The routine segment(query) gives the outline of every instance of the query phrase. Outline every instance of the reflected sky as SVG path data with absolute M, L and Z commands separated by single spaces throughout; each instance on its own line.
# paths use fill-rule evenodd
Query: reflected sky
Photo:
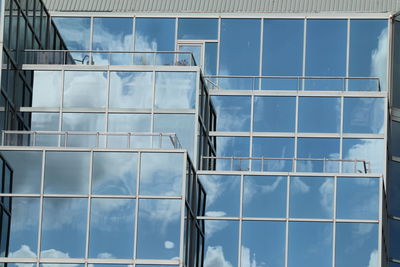
M 136 27 L 135 44 L 135 51 L 173 51 L 175 47 L 175 18 L 136 18 L 135 27 Z
M 298 138 L 298 143 L 297 158 L 325 159 L 339 159 L 340 141 L 338 138 Z M 329 162 L 317 161 L 297 160 L 297 171 L 301 171 L 310 172 L 314 171 L 321 172 L 319 171 L 332 172 L 338 172 L 339 168 L 338 162 Z
M 132 50 L 133 18 L 94 18 L 93 23 L 93 50 L 101 50 L 124 51 L 128 51 Z
M 217 151 L 217 157 L 249 157 L 250 141 L 250 137 L 216 137 L 217 145 L 216 143 Z M 232 163 L 230 159 L 222 159 L 217 161 L 217 167 L 216 165 L 217 170 L 231 170 Z M 240 161 L 238 160 L 233 163 L 233 169 L 240 170 L 248 170 L 250 166 L 248 160 L 244 160 Z
M 54 17 L 53 19 L 57 27 L 60 32 L 63 39 L 66 43 L 69 50 L 89 50 L 90 34 L 90 17 L 85 18 L 81 18 L 75 17 L 72 18 L 68 17 Z
M 348 173 L 355 173 L 353 172 L 361 173 L 365 173 L 365 167 L 370 169 L 369 173 L 384 173 L 385 149 L 385 144 L 384 139 L 343 139 L 343 146 L 342 151 L 344 159 L 361 160 L 366 161 L 370 164 L 365 166 L 363 162 L 359 162 L 355 167 L 355 163 L 349 162 L 343 162 L 342 171 Z
M 32 102 L 32 107 L 60 107 L 60 101 L 62 82 L 62 71 L 34 71 L 33 91 Z
M 275 138 L 253 137 L 253 157 L 281 158 L 288 158 L 292 159 L 294 156 L 294 138 Z M 293 160 L 267 160 L 260 161 L 262 160 L 254 160 L 252 163 L 252 171 L 262 170 L 267 171 L 292 171 Z
M 241 131 L 245 132 L 250 130 L 251 97 L 247 96 L 213 96 L 211 98 L 217 113 L 217 131 Z
M 218 19 L 188 18 L 178 18 L 178 39 L 193 40 L 218 40 Z

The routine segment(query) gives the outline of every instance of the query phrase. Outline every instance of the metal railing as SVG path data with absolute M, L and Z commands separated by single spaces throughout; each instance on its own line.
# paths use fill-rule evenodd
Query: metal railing
M 34 49 L 30 50 L 24 50 L 24 64 L 46 64 L 69 65 L 136 65 L 171 66 L 196 66 L 196 62 L 192 53 L 185 51 L 99 51 L 89 50 L 85 51 L 81 50 L 39 50 Z
M 182 147 L 180 141 L 175 133 L 149 133 L 127 132 L 89 132 L 67 131 L 6 131 L 2 130 L 1 143 L 2 146 L 26 146 L 61 147 L 65 148 L 70 147 L 101 148 L 166 148 L 181 149 Z
M 341 159 L 319 158 L 284 158 L 262 157 L 220 157 L 202 156 L 200 169 L 203 170 L 203 161 L 210 160 L 216 161 L 216 169 L 224 171 L 238 171 L 283 172 L 311 172 L 334 173 L 370 173 L 370 162 L 363 160 Z
M 271 90 L 318 91 L 372 91 L 377 92 L 381 91 L 380 82 L 379 77 L 345 77 L 301 76 L 204 76 L 208 89 L 223 90 Z

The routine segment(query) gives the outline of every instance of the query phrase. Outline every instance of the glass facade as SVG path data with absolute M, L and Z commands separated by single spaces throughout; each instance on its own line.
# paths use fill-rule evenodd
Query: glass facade
M 2 84 L 0 101 L 5 107 L 0 111 L 2 171 L 0 251 L 0 263 L 19 267 L 57 265 L 79 266 L 182 267 L 302 267 L 393 266 L 400 260 L 397 238 L 400 224 L 398 175 L 400 151 L 397 144 L 400 116 L 396 109 L 397 67 L 397 43 L 397 20 L 383 14 L 299 15 L 295 16 L 254 13 L 248 16 L 177 14 L 91 13 L 48 13 L 41 0 L 5 0 Z

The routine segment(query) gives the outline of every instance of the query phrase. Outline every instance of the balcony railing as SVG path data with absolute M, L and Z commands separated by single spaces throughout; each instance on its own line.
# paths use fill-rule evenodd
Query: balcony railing
M 2 147 L 3 146 L 58 147 L 66 148 L 71 147 L 98 148 L 152 148 L 181 149 L 182 147 L 178 138 L 175 133 L 148 133 L 126 132 L 100 132 L 56 131 L 2 131 L 1 142 Z
M 216 157 L 202 156 L 202 162 L 207 161 L 215 161 L 216 169 L 223 171 L 244 171 L 267 172 L 307 172 L 330 173 L 371 173 L 369 162 L 364 160 L 341 159 L 319 158 L 283 158 L 261 157 Z
M 205 76 L 206 84 L 209 89 L 220 90 L 274 90 L 315 91 L 370 91 L 377 92 L 381 91 L 380 81 L 378 77 L 332 77 L 310 76 Z
M 181 51 L 118 51 L 93 51 L 71 50 L 24 50 L 24 64 L 40 64 L 75 65 L 141 65 L 164 66 L 196 66 L 196 62 L 191 52 Z

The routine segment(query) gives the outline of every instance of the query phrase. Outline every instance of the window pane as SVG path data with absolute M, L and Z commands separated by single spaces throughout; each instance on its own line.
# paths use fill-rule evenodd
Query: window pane
M 60 113 L 31 113 L 31 131 L 59 131 L 59 125 Z M 58 146 L 58 135 L 42 134 L 34 136 L 36 146 Z M 30 141 L 33 142 L 33 140 Z
M 390 126 L 390 141 L 391 155 L 400 157 L 400 122 L 399 122 L 392 120 Z
M 299 120 L 298 131 L 301 132 L 328 133 L 340 133 L 341 102 L 340 98 L 328 97 L 299 97 Z
M 332 262 L 332 223 L 316 222 L 289 222 L 289 241 L 288 264 L 289 267 L 307 266 L 312 267 L 331 266 Z
M 60 95 L 62 84 L 61 71 L 34 71 L 33 93 L 32 104 L 33 107 L 60 107 Z
M 205 60 L 204 67 L 204 71 L 205 75 L 216 75 L 217 73 L 217 57 L 218 47 L 218 43 L 213 43 L 209 42 L 211 43 L 205 43 L 205 57 L 204 62 Z
M 178 32 L 178 39 L 195 40 L 214 40 L 218 39 L 218 19 L 212 19 L 190 18 L 180 18 L 178 21 L 179 25 L 178 26 L 179 31 Z
M 287 181 L 287 177 L 279 176 L 244 176 L 244 182 L 243 213 L 245 217 L 286 217 L 286 201 Z
M 13 174 L 12 193 L 40 193 L 41 178 L 42 166 L 42 151 L 2 151 L 2 154 L 6 159 L 10 165 L 13 170 Z
M 175 257 L 179 257 L 180 245 L 180 212 L 181 200 L 141 199 L 139 202 L 139 209 L 137 247 L 137 258 L 142 259 L 171 259 Z
M 255 97 L 254 108 L 254 121 L 253 130 L 257 132 L 294 132 L 295 125 L 296 105 L 296 97 Z
M 61 35 L 69 50 L 90 50 L 89 46 L 90 38 L 90 17 L 84 18 L 79 18 L 75 17 L 71 18 L 61 17 L 55 17 L 53 19 Z
M 107 72 L 70 71 L 66 71 L 65 74 L 64 97 L 64 107 L 82 107 L 86 108 L 99 107 L 105 107 L 106 103 L 106 90 L 108 86 L 107 76 Z
M 384 162 L 385 158 L 384 154 L 385 146 L 383 139 L 343 139 L 343 147 L 342 151 L 344 159 L 355 160 L 359 160 L 359 162 L 343 162 L 342 171 L 348 173 L 384 173 Z
M 222 19 L 221 22 L 220 58 L 219 75 L 259 75 L 260 45 L 260 19 Z M 231 84 L 230 86 L 221 86 L 224 87 L 232 88 Z M 234 80 L 228 80 L 232 82 Z
M 329 161 L 329 159 L 339 159 L 340 144 L 340 140 L 336 138 L 298 138 L 298 152 L 297 152 L 299 160 L 296 161 L 297 167 L 297 171 L 308 172 L 339 172 L 339 161 Z M 315 159 L 319 159 L 314 161 L 306 160 L 306 158 Z
M 271 266 L 278 267 L 283 267 L 285 264 L 285 237 L 286 231 L 285 223 L 281 222 L 246 221 L 244 221 L 243 224 L 242 234 L 241 259 L 241 266 L 263 266 L 263 263 L 267 263 Z
M 236 217 L 239 216 L 240 186 L 240 176 L 211 175 L 200 175 L 199 178 L 202 185 L 203 185 L 207 195 L 206 198 L 206 216 Z
M 95 152 L 93 155 L 92 194 L 129 195 L 136 195 L 137 158 L 137 154 L 135 153 L 100 152 Z
M 336 226 L 336 267 L 354 267 L 375 266 L 379 266 L 378 257 L 379 259 L 378 246 L 378 224 L 360 223 L 337 223 Z
M 400 217 L 400 205 L 397 204 L 400 203 L 400 178 L 399 180 L 400 174 L 400 163 L 395 161 L 390 161 L 388 168 L 389 168 L 388 180 L 387 195 L 388 201 L 387 199 L 388 207 L 388 213 L 394 216 Z M 399 252 L 400 254 L 400 250 L 399 248 Z
M 111 75 L 109 103 L 110 108 L 126 108 L 147 109 L 151 109 L 152 105 L 153 87 L 153 72 L 111 72 Z
M 217 157 L 227 157 L 229 158 L 219 159 L 217 162 L 216 170 L 249 170 L 249 160 L 245 159 L 235 158 L 237 159 L 232 159 L 229 157 L 249 157 L 250 141 L 250 137 L 216 137 L 217 145 L 216 143 L 217 151 Z
M 387 28 L 388 22 L 387 20 L 350 20 L 350 48 L 349 71 L 349 76 L 354 77 L 379 77 L 381 82 L 381 89 L 385 91 L 386 85 L 387 54 L 388 44 L 388 32 Z M 364 79 L 360 80 L 355 80 L 349 79 L 349 90 L 359 90 L 376 91 L 377 89 L 375 80 Z
M 134 227 L 135 199 L 91 199 L 91 206 L 90 231 L 89 256 L 91 258 L 133 258 L 133 253 Z
M 237 221 L 229 221 L 207 220 L 205 223 L 205 246 L 204 250 L 205 255 L 204 262 L 204 266 L 221 266 L 238 267 L 237 259 L 238 261 L 238 238 L 239 226 Z
M 212 96 L 212 101 L 216 110 L 217 116 L 217 131 L 241 131 L 245 132 L 250 130 L 251 103 L 251 97 L 245 96 Z
M 79 131 L 104 132 L 105 124 L 105 115 L 96 113 L 63 113 L 63 122 L 62 131 Z
M 37 249 L 38 228 L 39 222 L 39 198 L 23 198 L 14 197 L 12 200 L 12 215 L 9 245 L 9 253 L 8 257 L 23 258 L 36 257 Z
M 90 161 L 90 152 L 46 152 L 45 172 L 44 191 L 45 193 L 54 194 L 87 194 L 88 192 Z
M 283 171 L 288 172 L 293 170 L 294 146 L 294 138 L 275 138 L 253 137 L 253 157 L 261 158 L 265 157 L 267 159 L 253 159 L 252 164 L 252 171 Z
M 183 172 L 183 153 L 143 153 L 141 157 L 140 195 L 159 195 L 178 196 L 182 195 L 181 188 Z
M 151 114 L 109 114 L 108 121 L 108 131 L 111 132 L 147 132 L 147 133 L 151 132 Z M 148 148 L 152 147 L 150 142 L 152 141 L 150 136 L 130 136 L 130 148 Z M 128 147 L 128 136 L 108 136 L 108 147 L 117 147 L 124 148 Z
M 344 133 L 383 133 L 384 129 L 384 98 L 344 98 Z
M 333 214 L 333 196 L 334 182 L 333 178 L 328 177 L 291 177 L 290 182 L 290 217 L 299 218 L 332 218 Z
M 133 18 L 94 18 L 93 23 L 93 50 L 122 51 L 128 51 L 132 50 Z
M 398 220 L 393 219 L 389 219 L 389 242 L 388 246 L 389 250 L 389 257 L 395 259 L 400 259 L 400 244 L 398 241 L 398 239 L 400 235 L 400 221 Z
M 156 72 L 156 88 L 155 107 L 161 109 L 195 109 L 196 89 L 196 73 L 192 72 Z
M 337 218 L 344 219 L 379 219 L 379 178 L 338 178 L 337 183 Z
M 83 258 L 85 254 L 86 226 L 87 206 L 87 199 L 79 198 L 45 198 L 43 204 L 42 240 L 41 253 L 41 258 Z

